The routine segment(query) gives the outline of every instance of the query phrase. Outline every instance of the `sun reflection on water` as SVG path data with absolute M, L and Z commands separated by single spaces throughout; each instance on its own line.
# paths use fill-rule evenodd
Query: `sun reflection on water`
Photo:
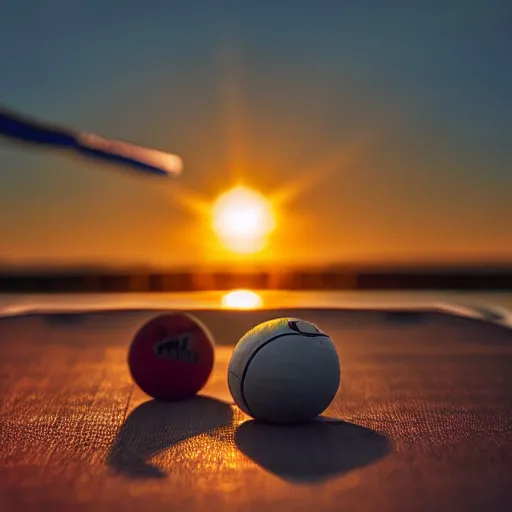
M 263 305 L 263 298 L 257 293 L 250 290 L 241 289 L 239 290 L 234 290 L 227 293 L 221 298 L 222 307 L 229 309 L 257 309 Z

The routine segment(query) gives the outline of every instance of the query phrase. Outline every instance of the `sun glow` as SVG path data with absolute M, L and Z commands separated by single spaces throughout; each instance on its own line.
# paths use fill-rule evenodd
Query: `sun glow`
M 270 202 L 264 196 L 253 190 L 241 186 L 233 189 L 220 196 L 215 203 L 213 209 L 213 227 L 220 240 L 226 248 L 238 253 L 253 253 L 262 249 L 265 245 L 268 236 L 275 227 L 275 220 Z

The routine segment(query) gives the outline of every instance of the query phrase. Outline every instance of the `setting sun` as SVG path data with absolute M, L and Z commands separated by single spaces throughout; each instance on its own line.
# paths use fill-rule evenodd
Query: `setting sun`
M 253 253 L 263 248 L 267 237 L 275 226 L 275 222 L 270 202 L 264 196 L 253 190 L 243 187 L 236 187 L 219 197 L 213 208 L 213 223 L 215 232 L 226 248 L 239 253 Z

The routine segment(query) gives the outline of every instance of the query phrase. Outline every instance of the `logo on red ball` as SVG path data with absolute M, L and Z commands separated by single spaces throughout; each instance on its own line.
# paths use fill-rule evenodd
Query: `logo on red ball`
M 186 362 L 196 364 L 199 362 L 199 354 L 194 349 L 194 341 L 192 333 L 185 333 L 178 336 L 174 336 L 163 339 L 154 345 L 154 351 L 157 356 L 163 358 Z

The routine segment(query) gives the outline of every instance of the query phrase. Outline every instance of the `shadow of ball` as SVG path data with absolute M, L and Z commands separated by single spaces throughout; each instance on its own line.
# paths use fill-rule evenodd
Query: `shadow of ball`
M 269 425 L 250 420 L 240 425 L 235 434 L 235 442 L 238 449 L 253 461 L 267 471 L 285 480 L 301 484 L 316 483 L 333 478 L 353 470 L 376 462 L 391 451 L 391 442 L 383 435 L 370 429 L 346 422 L 324 418 L 320 418 L 308 424 L 292 426 Z
M 197 396 L 188 400 L 172 402 L 163 402 L 152 400 L 145 402 L 132 411 L 125 421 L 117 435 L 108 453 L 106 464 L 117 472 L 132 478 L 161 478 L 166 476 L 165 470 L 153 465 L 150 459 L 183 441 L 218 428 L 231 425 L 232 421 L 232 409 L 230 405 L 218 400 L 202 396 Z

